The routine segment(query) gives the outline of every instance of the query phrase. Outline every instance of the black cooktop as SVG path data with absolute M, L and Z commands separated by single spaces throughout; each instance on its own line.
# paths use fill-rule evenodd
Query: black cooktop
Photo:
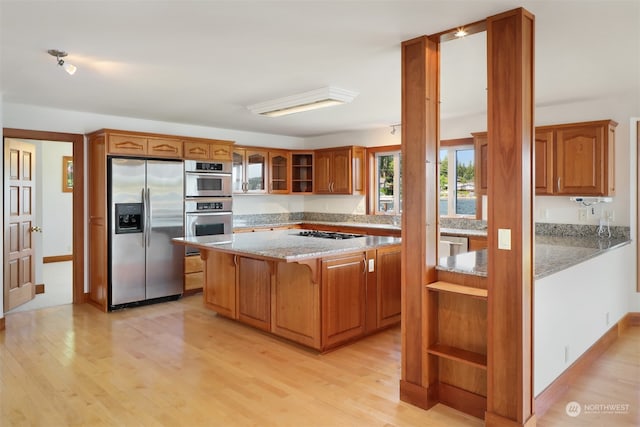
M 334 232 L 321 231 L 311 230 L 304 231 L 300 231 L 299 234 L 301 236 L 310 237 L 314 237 L 332 239 L 338 240 L 356 238 L 360 237 L 364 237 L 364 235 L 344 233 Z

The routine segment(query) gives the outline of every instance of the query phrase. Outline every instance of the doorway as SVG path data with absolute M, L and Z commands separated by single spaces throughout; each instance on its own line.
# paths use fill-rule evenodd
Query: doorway
M 84 137 L 80 134 L 75 134 L 5 128 L 3 132 L 3 137 L 13 139 L 42 141 L 43 145 L 49 142 L 66 142 L 72 144 L 73 173 L 73 186 L 69 189 L 73 199 L 72 204 L 72 217 L 74 218 L 72 226 L 72 249 L 71 261 L 73 265 L 72 278 L 72 302 L 76 304 L 85 302 L 84 281 Z

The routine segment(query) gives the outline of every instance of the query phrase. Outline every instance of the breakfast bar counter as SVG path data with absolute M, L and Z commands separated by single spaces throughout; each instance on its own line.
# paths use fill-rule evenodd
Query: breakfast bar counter
M 606 238 L 578 236 L 560 236 L 536 235 L 535 240 L 534 279 L 539 279 L 570 267 L 579 263 L 630 243 L 629 239 L 625 237 L 618 237 Z M 469 252 L 439 259 L 437 270 L 487 277 L 487 250 Z

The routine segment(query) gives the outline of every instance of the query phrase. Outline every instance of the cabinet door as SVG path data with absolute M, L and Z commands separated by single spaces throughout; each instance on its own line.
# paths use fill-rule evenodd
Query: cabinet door
M 323 259 L 321 272 L 322 276 L 322 345 L 324 349 L 337 345 L 364 334 L 365 328 L 365 254 L 358 254 L 339 258 Z
M 271 269 L 268 261 L 242 257 L 238 257 L 237 279 L 238 299 L 238 319 L 243 322 L 258 328 L 269 331 L 270 329 L 271 308 Z
M 353 178 L 352 173 L 352 162 L 351 149 L 347 148 L 347 149 L 336 150 L 333 154 L 331 179 L 332 181 L 331 192 L 339 194 L 352 194 L 352 182 Z
M 272 193 L 286 194 L 290 192 L 289 188 L 290 176 L 290 158 L 288 152 L 280 151 L 269 151 L 269 158 L 270 171 L 269 178 L 269 192 Z
M 553 194 L 554 179 L 553 172 L 553 140 L 554 134 L 553 130 L 540 130 L 535 132 L 535 169 L 534 173 L 535 185 L 535 193 L 538 195 L 548 195 Z
M 332 154 L 328 151 L 319 151 L 315 153 L 314 166 L 314 193 L 331 193 L 331 170 Z
M 232 155 L 232 184 L 234 193 L 243 193 L 245 190 L 245 164 L 244 160 L 245 156 L 245 149 L 234 149 Z
M 204 142 L 184 141 L 184 158 L 188 160 L 205 160 L 209 159 L 210 153 L 210 145 Z
M 245 187 L 247 193 L 267 193 L 267 151 L 247 150 L 245 158 Z
M 205 306 L 224 316 L 232 318 L 237 318 L 236 302 L 236 273 L 235 256 L 231 254 L 211 251 L 201 251 L 201 255 L 204 261 L 204 283 L 203 294 Z
M 108 134 L 108 147 L 107 152 L 110 154 L 115 154 L 134 155 L 139 156 L 147 154 L 147 145 L 148 141 L 146 137 L 117 134 Z
M 165 138 L 158 138 L 154 137 L 152 138 L 148 138 L 147 147 L 147 154 L 151 156 L 167 158 L 180 159 L 183 157 L 183 145 L 181 140 Z
M 401 246 L 394 246 L 392 247 L 377 249 L 377 327 L 379 328 L 400 322 L 401 306 Z
M 321 342 L 320 307 L 320 284 L 313 282 L 312 272 L 309 266 L 301 264 L 279 262 L 277 266 L 276 278 L 274 286 L 272 306 L 272 333 L 319 350 Z M 317 259 L 309 262 L 316 263 Z
M 605 195 L 605 190 L 603 186 L 605 165 L 604 164 L 604 146 L 605 130 L 603 126 L 584 125 L 574 127 L 557 129 L 556 134 L 556 165 L 557 189 L 556 194 L 579 195 Z
M 211 143 L 209 149 L 209 153 L 210 153 L 209 157 L 211 160 L 228 161 L 232 160 L 232 152 L 230 143 Z

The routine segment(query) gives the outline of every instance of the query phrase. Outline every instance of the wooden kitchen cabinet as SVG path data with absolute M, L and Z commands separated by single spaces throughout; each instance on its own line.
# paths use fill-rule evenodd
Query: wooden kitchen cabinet
M 263 330 L 270 331 L 271 327 L 271 262 L 257 259 L 238 256 L 236 273 L 237 281 L 238 311 L 238 319 L 242 322 Z
M 324 349 L 330 348 L 365 334 L 365 255 L 362 253 L 341 257 L 322 259 L 321 273 L 322 277 L 321 303 L 322 321 L 322 341 Z
M 202 258 L 198 255 L 190 255 L 184 257 L 184 290 L 183 294 L 194 293 L 202 290 L 204 281 L 204 268 Z
M 232 161 L 232 141 L 216 140 L 185 140 L 183 149 L 184 155 L 184 159 L 189 160 L 218 161 Z
M 313 273 L 317 270 L 318 258 L 304 263 L 278 263 L 275 282 L 272 294 L 272 332 L 277 335 L 321 351 L 320 292 L 320 285 Z
M 376 254 L 376 285 L 377 291 L 376 306 L 376 324 L 377 328 L 381 328 L 396 324 L 400 322 L 401 310 L 401 245 L 378 248 Z
M 267 173 L 268 151 L 259 149 L 235 147 L 232 156 L 233 160 L 232 177 L 233 192 L 245 194 L 267 194 Z
M 611 120 L 596 121 L 553 125 L 536 127 L 534 152 L 535 160 L 534 178 L 536 195 L 587 196 L 615 196 L 615 130 L 617 123 Z M 476 194 L 482 195 L 487 193 L 487 136 L 486 132 L 473 133 L 476 153 Z M 478 197 L 477 206 L 481 208 L 481 197 Z
M 353 146 L 319 150 L 315 150 L 314 167 L 314 193 L 319 194 L 364 194 L 365 190 L 365 152 L 364 147 Z
M 486 249 L 488 246 L 487 237 L 485 236 L 468 236 L 468 250 L 471 251 L 477 251 L 482 249 Z
M 615 129 L 617 123 L 608 120 L 593 122 L 579 123 L 554 127 L 555 139 L 554 150 L 555 170 L 554 179 L 555 183 L 554 194 L 561 195 L 577 195 L 610 196 L 615 195 L 615 150 Z
M 314 187 L 313 188 L 314 154 L 311 152 L 292 152 L 291 157 L 291 173 L 292 177 L 291 186 L 291 192 L 301 194 L 312 194 Z
M 107 140 L 108 154 L 125 155 L 148 157 L 157 157 L 177 159 L 181 159 L 183 155 L 183 144 L 181 139 L 177 138 L 172 138 L 167 136 L 151 135 L 140 133 L 118 133 L 106 130 L 105 133 Z
M 269 193 L 278 194 L 286 194 L 290 193 L 291 173 L 291 157 L 289 151 L 279 151 L 269 150 L 268 155 L 269 173 L 268 177 L 269 185 L 268 187 Z
M 476 168 L 474 176 L 475 182 L 474 181 L 476 197 L 476 218 L 481 220 L 483 211 L 482 200 L 482 196 L 487 195 L 488 187 L 487 162 L 488 162 L 488 137 L 486 132 L 480 132 L 476 133 L 472 133 L 474 144 L 474 159 Z
M 205 279 L 203 291 L 204 306 L 222 315 L 233 319 L 237 319 L 236 296 L 236 255 L 214 251 L 201 251 L 201 256 L 204 262 L 204 275 Z
M 101 133 L 88 135 L 88 189 L 88 214 L 89 218 L 88 235 L 88 258 L 89 302 L 106 312 L 108 308 L 108 255 L 107 251 L 108 243 L 107 197 L 106 192 L 107 185 L 106 160 L 106 137 Z

